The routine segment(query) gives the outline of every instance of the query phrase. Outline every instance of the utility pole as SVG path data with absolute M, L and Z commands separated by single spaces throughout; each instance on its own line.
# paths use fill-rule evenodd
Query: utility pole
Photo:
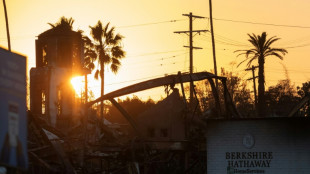
M 6 25 L 7 35 L 8 45 L 8 49 L 11 53 L 10 35 L 9 31 L 8 18 L 6 6 L 5 0 L 3 0 L 4 11 L 5 15 Z
M 215 51 L 215 42 L 214 35 L 213 24 L 212 9 L 212 0 L 209 0 L 209 4 L 210 20 L 210 26 L 211 32 L 212 44 L 213 54 L 214 68 L 214 72 L 216 76 L 218 75 L 217 72 L 216 54 Z M 216 89 L 218 90 L 218 80 L 216 79 L 215 81 L 216 85 Z
M 253 66 L 252 64 L 252 67 L 245 70 L 247 71 L 251 71 L 250 70 L 252 71 L 252 75 L 253 77 L 246 80 L 253 80 L 254 95 L 255 109 L 257 105 L 257 96 L 256 87 L 256 83 L 255 79 L 259 77 L 257 76 L 255 76 L 255 69 L 259 67 L 257 66 Z
M 193 44 L 193 33 L 198 33 L 200 34 L 202 32 L 206 32 L 209 30 L 193 30 L 193 18 L 206 18 L 204 17 L 192 15 L 191 11 L 189 14 L 183 14 L 183 16 L 188 16 L 189 18 L 189 31 L 179 31 L 173 32 L 178 34 L 183 33 L 189 33 L 189 46 L 183 46 L 189 48 L 190 50 L 189 54 L 190 58 L 190 63 L 189 70 L 191 76 L 193 72 L 193 49 L 203 49 L 199 47 L 194 47 Z M 190 83 L 190 106 L 192 106 L 193 102 L 193 94 L 194 88 L 193 83 Z

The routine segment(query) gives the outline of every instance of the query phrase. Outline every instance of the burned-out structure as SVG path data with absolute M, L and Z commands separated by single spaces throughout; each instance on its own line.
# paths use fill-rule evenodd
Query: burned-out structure
M 227 88 L 225 77 L 220 77 L 208 72 L 188 73 L 180 73 L 157 78 L 131 85 L 104 95 L 95 100 L 83 104 L 76 102 L 75 95 L 69 80 L 74 76 L 87 74 L 83 67 L 83 45 L 81 33 L 73 31 L 69 28 L 57 27 L 57 26 L 39 35 L 36 41 L 36 68 L 32 68 L 30 74 L 30 111 L 28 115 L 28 137 L 29 173 L 49 173 L 53 174 L 66 173 L 72 174 L 109 173 L 143 173 L 147 174 L 168 173 L 291 173 L 300 171 L 306 174 L 309 170 L 309 150 L 304 150 L 310 144 L 309 131 L 309 119 L 244 119 L 240 116 L 233 103 Z M 115 98 L 161 86 L 165 86 L 171 89 L 172 93 L 152 107 L 134 118 L 117 102 Z M 199 103 L 187 103 L 183 83 L 192 83 L 206 79 L 211 87 L 211 92 L 214 102 L 211 109 L 206 112 L 199 112 Z M 109 100 L 126 119 L 131 129 L 130 133 L 117 128 L 96 116 L 96 112 L 90 107 L 96 103 Z M 216 88 L 216 80 L 221 82 L 222 88 Z M 297 105 L 291 116 L 301 107 Z M 309 101 L 308 95 L 301 104 Z M 281 166 L 287 166 L 284 171 Z M 175 86 L 180 83 L 179 89 Z
M 150 80 L 136 84 L 114 91 L 83 105 L 84 113 L 82 121 L 72 127 L 67 131 L 62 131 L 58 127 L 54 127 L 50 121 L 38 116 L 34 113 L 29 113 L 29 122 L 28 126 L 29 132 L 29 146 L 28 152 L 30 155 L 30 171 L 33 173 L 174 173 L 203 173 L 206 169 L 206 160 L 204 132 L 206 125 L 202 115 L 197 112 L 196 107 L 192 108 L 187 102 L 184 93 L 183 83 L 198 81 L 206 79 L 212 84 L 213 94 L 218 95 L 213 79 L 217 79 L 222 81 L 225 90 L 224 95 L 225 106 L 220 106 L 218 96 L 214 97 L 218 104 L 215 107 L 215 113 L 218 113 L 220 118 L 239 117 L 232 103 L 225 85 L 226 77 L 219 77 L 207 72 L 199 72 L 201 73 L 185 74 L 180 73 Z M 148 110 L 147 110 L 134 119 L 114 98 L 161 86 L 169 86 L 173 92 L 164 99 Z M 109 100 L 120 112 L 127 120 L 133 131 L 130 135 L 107 125 L 104 121 L 92 116 L 92 112 L 89 108 L 94 104 L 104 100 Z M 174 84 L 181 84 L 181 89 L 176 88 Z M 227 108 L 220 112 L 219 108 Z M 60 119 L 56 119 L 56 124 Z
M 74 91 L 70 83 L 71 77 L 84 75 L 88 72 L 83 69 L 83 42 L 81 33 L 72 30 L 71 26 L 59 24 L 39 35 L 36 41 L 36 67 L 30 70 L 30 111 L 28 115 L 28 141 L 29 167 L 30 173 L 86 173 L 204 173 L 206 169 L 205 136 L 206 124 L 205 119 L 211 116 L 218 118 L 235 118 L 240 117 L 233 104 L 226 85 L 226 78 L 218 76 L 208 72 L 188 73 L 181 73 L 153 79 L 131 85 L 104 95 L 93 101 L 82 103 L 76 100 Z M 161 101 L 135 118 L 130 115 L 115 99 L 119 97 L 149 89 L 164 86 L 174 91 Z M 211 87 L 215 102 L 211 114 L 205 115 L 199 111 L 199 102 L 192 102 L 188 103 L 185 94 L 184 83 L 192 83 L 206 79 Z M 96 115 L 96 111 L 91 107 L 96 103 L 107 100 L 111 102 L 126 119 L 130 128 L 126 131 L 119 129 Z M 220 96 L 215 84 L 215 80 L 222 81 L 223 91 Z M 175 86 L 180 84 L 179 89 Z M 191 101 L 195 101 L 192 96 Z M 220 101 L 220 97 L 225 98 Z
M 161 101 L 151 108 L 143 113 L 139 115 L 139 116 L 136 120 L 139 129 L 147 141 L 152 142 L 157 142 L 153 143 L 154 147 L 164 149 L 169 149 L 169 147 L 174 147 L 174 149 L 181 149 L 181 143 L 185 138 L 185 128 L 186 130 L 185 122 L 187 122 L 183 119 L 186 115 L 186 104 L 183 100 L 179 93 L 179 89 L 175 89 L 168 97 Z
M 72 31 L 72 29 L 66 26 L 58 25 L 40 34 L 36 42 L 36 67 L 30 70 L 30 111 L 35 115 L 43 118 L 54 127 L 68 128 L 80 115 L 75 97 L 74 91 L 70 83 L 70 79 L 75 76 L 79 76 L 84 75 L 86 71 L 82 69 L 83 61 L 83 47 L 82 36 L 80 32 Z
M 206 124 L 205 120 L 207 117 L 197 111 L 198 102 L 193 108 L 187 103 L 183 85 L 185 83 L 203 80 L 208 80 L 211 86 L 216 103 L 214 107 L 214 112 L 217 118 L 238 118 L 240 117 L 231 99 L 226 86 L 226 78 L 217 76 L 211 73 L 205 72 L 198 72 L 200 73 L 170 75 L 163 77 L 150 80 L 136 84 L 114 91 L 86 104 L 86 108 L 96 103 L 105 100 L 109 100 L 123 115 L 133 129 L 133 135 L 128 142 L 116 142 L 119 152 L 116 158 L 100 158 L 104 161 L 109 161 L 109 165 L 100 169 L 99 171 L 114 171 L 111 173 L 204 173 L 206 170 L 206 150 L 205 145 L 206 141 L 204 136 L 206 128 Z M 160 102 L 134 119 L 114 98 L 160 86 L 167 86 L 171 88 L 173 92 Z M 221 80 L 223 88 L 224 105 L 220 105 L 219 96 L 214 83 L 214 79 Z M 110 148 L 111 151 L 105 151 L 104 154 L 109 154 L 113 156 L 113 148 Z M 175 87 L 176 84 L 181 84 L 181 90 Z M 109 150 L 106 148 L 101 148 L 101 150 Z M 122 167 L 120 165 L 127 165 Z

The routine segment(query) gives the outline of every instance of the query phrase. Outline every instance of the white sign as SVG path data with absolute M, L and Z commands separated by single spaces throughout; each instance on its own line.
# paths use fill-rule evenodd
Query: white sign
M 207 125 L 207 173 L 210 174 L 237 174 L 248 173 L 281 174 L 304 173 L 310 173 L 310 118 L 267 118 L 265 119 L 226 120 L 208 120 Z

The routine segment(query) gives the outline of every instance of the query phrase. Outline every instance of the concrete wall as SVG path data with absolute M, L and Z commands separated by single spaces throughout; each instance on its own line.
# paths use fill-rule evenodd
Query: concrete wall
M 304 118 L 272 118 L 270 119 L 238 120 L 209 120 L 207 123 L 207 168 L 208 174 L 240 173 L 290 174 L 294 173 L 303 174 L 310 173 L 310 119 Z
M 57 93 L 60 88 L 62 92 L 62 99 L 61 103 L 62 107 L 62 115 L 70 115 L 71 117 L 73 101 L 72 100 L 74 96 L 72 97 L 72 89 L 72 87 L 69 91 L 68 88 L 70 88 L 70 82 L 71 74 L 70 69 L 62 68 L 52 68 L 51 71 L 51 80 L 48 97 L 49 95 L 49 113 L 50 117 L 51 125 L 56 126 L 57 118 L 57 107 L 56 103 L 58 102 L 58 97 Z
M 42 107 L 42 91 L 46 91 L 46 112 L 44 115 L 51 125 L 55 127 L 59 126 L 69 128 L 70 124 L 74 121 L 79 120 L 80 116 L 80 108 L 76 100 L 73 88 L 70 81 L 72 76 L 72 70 L 68 68 L 41 67 L 39 68 L 32 68 L 30 75 L 30 82 L 31 90 L 30 88 L 31 107 L 31 111 L 36 115 L 41 115 Z M 61 108 L 61 113 L 62 114 L 58 115 L 57 103 L 60 102 Z M 61 101 L 58 101 L 58 93 L 59 89 L 61 92 Z

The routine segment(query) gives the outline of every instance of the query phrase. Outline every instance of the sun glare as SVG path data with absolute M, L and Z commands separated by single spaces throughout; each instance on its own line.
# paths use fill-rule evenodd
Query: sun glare
M 82 91 L 84 91 L 84 77 L 82 76 L 76 76 L 78 77 L 73 77 L 71 80 L 71 82 L 72 86 L 75 91 L 76 95 L 77 94 L 80 98 L 81 96 Z

